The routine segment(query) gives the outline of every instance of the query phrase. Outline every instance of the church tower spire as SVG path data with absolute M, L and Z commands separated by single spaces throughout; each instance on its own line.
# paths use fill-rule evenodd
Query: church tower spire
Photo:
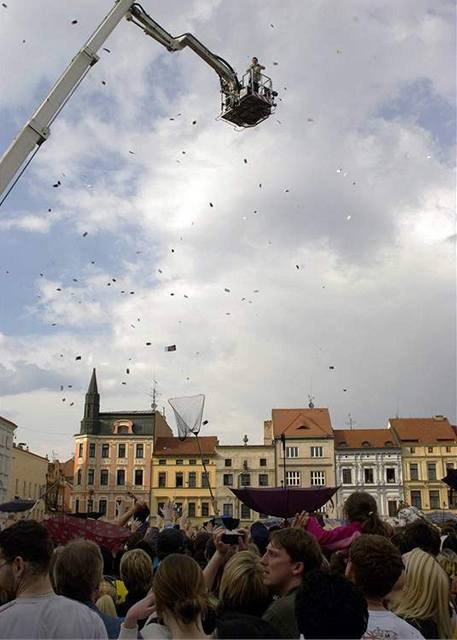
M 98 425 L 100 408 L 100 397 L 98 391 L 96 374 L 96 370 L 94 367 L 92 374 L 87 393 L 85 398 L 84 415 L 83 419 L 81 422 L 81 427 L 80 434 L 92 434 L 96 433 Z

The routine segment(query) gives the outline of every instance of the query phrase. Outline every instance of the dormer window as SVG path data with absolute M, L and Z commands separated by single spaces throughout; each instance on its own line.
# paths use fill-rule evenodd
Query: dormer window
M 394 447 L 393 446 L 393 442 L 391 441 L 386 441 L 385 443 L 385 447 L 388 448 Z
M 362 442 L 362 447 L 366 448 L 370 448 L 371 447 L 371 443 L 369 441 L 366 441 Z
M 113 434 L 118 435 L 129 435 L 133 434 L 133 422 L 130 420 L 116 420 L 113 425 Z

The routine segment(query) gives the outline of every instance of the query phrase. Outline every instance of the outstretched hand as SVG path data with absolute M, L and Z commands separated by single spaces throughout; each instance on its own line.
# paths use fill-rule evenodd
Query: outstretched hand
M 305 511 L 300 512 L 302 513 L 297 513 L 294 518 L 291 526 L 293 527 L 305 529 L 308 523 L 310 515 Z

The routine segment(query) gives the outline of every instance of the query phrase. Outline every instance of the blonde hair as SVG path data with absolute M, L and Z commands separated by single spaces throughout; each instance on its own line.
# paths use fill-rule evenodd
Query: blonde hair
M 112 596 L 107 594 L 105 594 L 98 598 L 95 604 L 98 610 L 103 613 L 117 618 L 117 613 L 115 605 Z
M 98 594 L 99 598 L 105 595 L 110 596 L 115 604 L 117 600 L 117 594 L 115 585 L 109 581 L 105 579 L 103 579 L 99 587 Z
M 225 611 L 229 610 L 239 613 L 246 613 L 257 616 L 262 616 L 270 602 L 269 590 L 265 585 L 263 579 L 264 573 L 260 557 L 251 551 L 247 550 L 236 553 L 226 564 L 221 580 L 219 592 L 219 607 Z
M 404 618 L 416 620 L 433 620 L 437 627 L 439 638 L 452 638 L 453 634 L 449 609 L 450 597 L 449 580 L 447 575 L 433 556 L 417 548 L 402 556 L 405 565 L 406 579 L 405 587 L 403 592 L 394 596 L 391 608 L 398 615 Z
M 151 559 L 145 551 L 141 549 L 133 549 L 125 553 L 122 557 L 120 564 L 120 574 L 125 586 L 129 592 L 142 593 L 147 592 L 151 587 L 153 576 L 153 569 Z

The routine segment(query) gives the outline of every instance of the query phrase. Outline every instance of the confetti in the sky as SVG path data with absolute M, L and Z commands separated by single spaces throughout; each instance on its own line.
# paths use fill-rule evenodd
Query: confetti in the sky
M 110 49 L 103 47 L 103 51 L 106 51 L 107 53 L 111 53 Z
M 78 23 L 78 20 L 74 19 L 75 20 L 72 20 L 71 24 L 74 25 Z
M 165 352 L 171 352 L 176 351 L 176 345 L 169 345 L 164 347 Z
M 330 365 L 329 368 L 329 370 L 334 370 L 335 367 L 332 365 Z
M 212 207 L 214 206 L 212 202 L 209 202 L 209 206 Z
M 77 361 L 82 359 L 82 356 L 78 355 L 80 356 L 76 356 L 75 359 Z

